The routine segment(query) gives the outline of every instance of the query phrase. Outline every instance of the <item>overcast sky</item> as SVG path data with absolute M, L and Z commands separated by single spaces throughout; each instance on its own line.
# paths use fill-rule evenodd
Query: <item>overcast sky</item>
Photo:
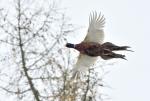
M 149 80 L 150 74 L 150 45 L 148 45 L 150 42 L 150 1 L 148 0 L 63 0 L 62 3 L 64 6 L 69 8 L 66 13 L 66 14 L 70 16 L 72 20 L 72 22 L 78 25 L 84 26 L 80 33 L 77 33 L 75 40 L 70 40 L 75 43 L 77 39 L 82 40 L 82 39 L 79 34 L 85 34 L 87 30 L 88 24 L 88 17 L 90 12 L 93 11 L 102 12 L 104 15 L 106 19 L 106 24 L 105 28 L 106 36 L 105 41 L 110 41 L 117 44 L 122 45 L 130 45 L 135 52 L 133 53 L 126 53 L 128 61 L 120 60 L 116 60 L 117 63 L 112 66 L 106 66 L 106 68 L 112 68 L 110 73 L 106 76 L 105 80 L 113 89 L 108 90 L 108 93 L 112 99 L 110 100 L 113 101 L 150 101 L 150 78 Z
M 110 41 L 116 44 L 121 45 L 128 45 L 132 47 L 132 49 L 136 52 L 132 53 L 126 53 L 128 61 L 120 60 L 116 60 L 117 64 L 116 62 L 113 66 L 106 66 L 106 68 L 112 68 L 110 73 L 105 77 L 105 82 L 106 82 L 114 89 L 110 89 L 109 88 L 108 93 L 112 99 L 110 100 L 113 101 L 150 101 L 150 62 L 149 58 L 150 54 L 150 45 L 148 45 L 150 42 L 150 1 L 148 0 L 61 0 L 61 6 L 67 8 L 66 12 L 65 13 L 71 18 L 71 22 L 75 24 L 84 27 L 75 35 L 71 35 L 76 37 L 73 38 L 75 39 L 68 39 L 68 41 L 75 42 L 75 44 L 79 40 L 83 40 L 83 38 L 79 36 L 82 35 L 82 36 L 86 33 L 88 25 L 88 18 L 91 11 L 103 12 L 101 13 L 104 14 L 104 15 L 106 19 L 105 32 L 106 33 L 105 37 L 105 41 Z M 2 5 L 2 1 L 6 1 L 4 0 L 0 0 Z

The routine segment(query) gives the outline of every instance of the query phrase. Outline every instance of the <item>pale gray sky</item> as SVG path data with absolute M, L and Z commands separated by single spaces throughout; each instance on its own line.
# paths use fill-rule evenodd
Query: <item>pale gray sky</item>
M 149 59 L 150 53 L 150 48 L 148 44 L 150 43 L 150 29 L 149 31 L 150 23 L 150 1 L 148 0 L 63 0 L 62 3 L 65 6 L 69 8 L 66 13 L 67 14 L 71 17 L 73 23 L 84 26 L 86 27 L 81 30 L 81 33 L 77 33 L 76 38 L 74 41 L 75 43 L 77 39 L 83 40 L 81 39 L 80 38 L 80 34 L 85 34 L 88 26 L 88 17 L 90 12 L 93 11 L 102 12 L 104 15 L 106 19 L 106 24 L 105 28 L 106 36 L 105 41 L 109 41 L 122 45 L 130 45 L 135 52 L 133 53 L 126 53 L 128 61 L 118 60 L 116 60 L 116 64 L 112 66 L 108 66 L 105 68 L 112 68 L 110 73 L 106 76 L 105 81 L 114 89 L 110 89 L 109 88 L 108 93 L 112 99 L 110 100 L 113 101 L 150 101 L 150 78 L 149 80 L 150 74 L 150 63 Z
M 148 0 L 63 0 L 63 5 L 68 7 L 69 8 L 67 13 L 75 24 L 85 26 L 85 27 L 81 33 L 77 33 L 76 38 L 80 38 L 78 34 L 86 33 L 86 32 L 88 25 L 88 17 L 90 12 L 93 11 L 102 12 L 104 15 L 106 19 L 106 25 L 105 27 L 106 37 L 105 41 L 109 41 L 122 45 L 130 45 L 135 52 L 133 53 L 127 53 L 127 57 L 128 61 L 123 61 L 115 60 L 118 62 L 114 65 L 112 66 L 108 66 L 105 68 L 112 68 L 110 73 L 106 76 L 105 80 L 113 89 L 108 90 L 108 93 L 112 99 L 112 101 L 150 101 L 150 96 L 149 98 L 150 92 L 150 78 L 149 80 L 150 74 L 150 61 L 149 63 L 150 49 L 148 43 L 150 43 L 150 26 L 149 28 L 150 20 L 150 5 L 149 7 L 150 1 Z M 73 41 L 76 42 L 76 39 Z
M 112 66 L 106 66 L 106 68 L 112 68 L 110 73 L 106 76 L 105 81 L 114 89 L 111 89 L 107 90 L 111 98 L 112 98 L 111 101 L 150 101 L 150 78 L 149 80 L 150 74 L 150 63 L 149 59 L 150 53 L 150 48 L 148 44 L 150 43 L 150 29 L 149 31 L 150 23 L 150 1 L 148 0 L 62 0 L 61 2 L 61 6 L 69 9 L 65 12 L 71 19 L 72 23 L 73 23 L 80 26 L 85 26 L 75 35 L 71 35 L 76 37 L 75 38 L 74 40 L 71 39 L 72 42 L 77 42 L 77 40 L 81 40 L 83 39 L 79 36 L 85 34 L 88 26 L 88 21 L 89 13 L 92 11 L 102 12 L 104 15 L 106 19 L 106 24 L 105 28 L 106 36 L 105 41 L 110 41 L 116 44 L 123 45 L 130 45 L 135 52 L 133 53 L 126 53 L 128 61 L 120 60 L 116 60 L 116 64 Z M 2 5 L 4 0 L 0 0 Z

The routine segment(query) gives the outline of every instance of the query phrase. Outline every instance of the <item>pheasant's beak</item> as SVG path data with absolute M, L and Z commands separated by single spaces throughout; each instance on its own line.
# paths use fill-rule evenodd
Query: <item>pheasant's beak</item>
M 64 46 L 69 48 L 69 43 L 65 43 L 67 44 Z
M 68 43 L 67 42 L 66 47 L 70 48 L 74 48 L 76 46 L 74 44 Z
M 69 47 L 69 43 L 65 43 L 67 44 L 64 46 Z

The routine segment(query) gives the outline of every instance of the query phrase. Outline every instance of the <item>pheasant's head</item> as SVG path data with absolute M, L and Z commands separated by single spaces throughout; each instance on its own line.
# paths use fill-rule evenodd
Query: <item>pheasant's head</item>
M 66 47 L 71 48 L 75 48 L 75 45 L 70 43 L 68 43 L 67 42 Z

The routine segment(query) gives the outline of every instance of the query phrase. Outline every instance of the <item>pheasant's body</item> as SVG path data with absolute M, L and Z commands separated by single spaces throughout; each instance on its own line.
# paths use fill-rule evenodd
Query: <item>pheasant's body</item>
M 101 46 L 99 43 L 91 42 L 83 42 L 79 44 L 77 44 L 75 45 L 75 49 L 79 51 L 81 54 L 85 54 L 90 56 L 90 54 L 88 54 L 88 51 L 93 50 L 94 52 L 94 49 L 99 50 Z

